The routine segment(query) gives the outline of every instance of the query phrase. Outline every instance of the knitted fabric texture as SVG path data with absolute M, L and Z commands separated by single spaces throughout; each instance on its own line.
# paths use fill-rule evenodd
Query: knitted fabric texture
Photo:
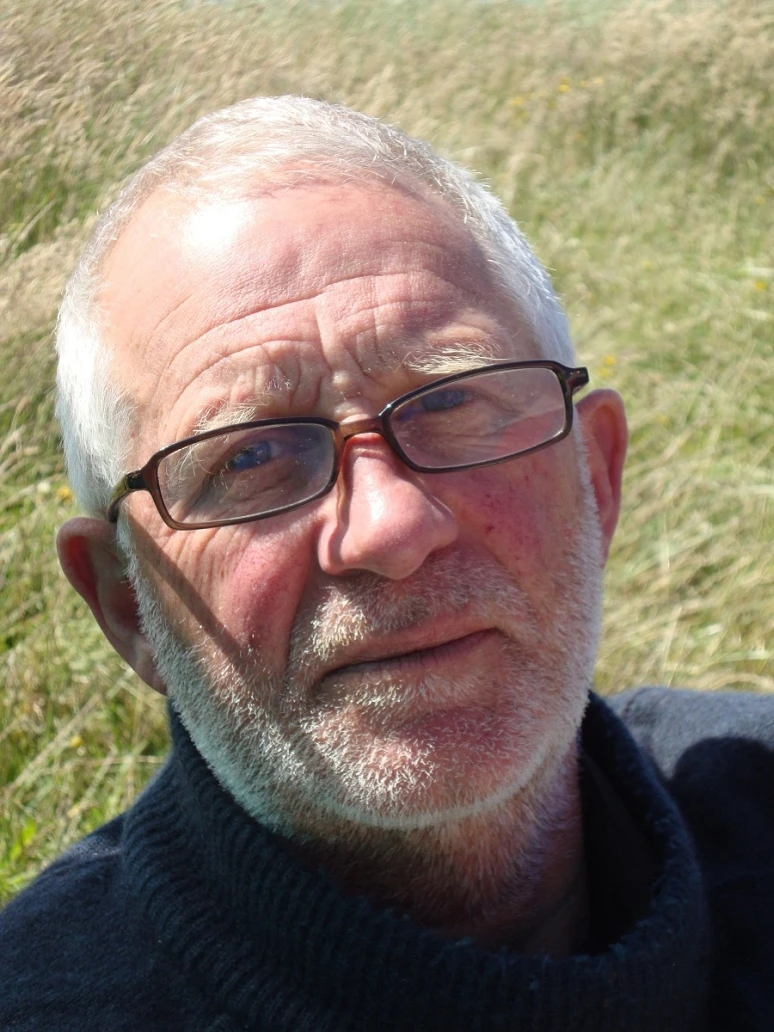
M 323 872 L 303 865 L 283 842 L 250 819 L 219 784 L 172 712 L 173 749 L 165 768 L 124 817 L 95 833 L 55 864 L 0 916 L 0 1027 L 6 1032 L 39 1029 L 191 1032 L 270 1029 L 274 1032 L 369 1030 L 531 1030 L 535 1032 L 680 1032 L 705 1027 L 702 1016 L 708 974 L 708 941 L 701 876 L 690 838 L 679 812 L 619 720 L 601 701 L 593 697 L 583 726 L 583 747 L 612 784 L 651 850 L 657 874 L 648 911 L 605 950 L 560 960 L 480 949 L 469 942 L 447 942 L 422 929 L 401 914 L 374 908 L 367 899 L 344 894 Z

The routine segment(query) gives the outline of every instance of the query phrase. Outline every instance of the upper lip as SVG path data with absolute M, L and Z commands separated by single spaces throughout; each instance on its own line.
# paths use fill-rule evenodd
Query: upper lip
M 392 661 L 407 657 L 413 654 L 427 651 L 456 642 L 473 635 L 493 628 L 486 626 L 463 627 L 432 630 L 425 628 L 414 629 L 409 633 L 405 633 L 387 640 L 369 644 L 365 647 L 360 643 L 351 649 L 344 650 L 320 672 L 319 680 L 336 673 L 341 673 L 362 664 Z

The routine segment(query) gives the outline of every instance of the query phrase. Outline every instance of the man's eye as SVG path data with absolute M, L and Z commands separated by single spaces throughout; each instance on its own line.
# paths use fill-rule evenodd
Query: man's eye
M 418 399 L 423 411 L 428 412 L 436 412 L 445 411 L 459 407 L 471 398 L 468 390 L 451 388 L 449 389 L 436 391 L 423 396 Z
M 470 405 L 471 402 L 476 400 L 476 396 L 469 389 L 454 387 L 446 389 L 440 389 L 418 397 L 398 410 L 393 418 L 400 424 L 404 424 L 432 414 L 448 413 Z
M 272 449 L 269 441 L 261 441 L 252 443 L 242 448 L 224 463 L 222 467 L 223 472 L 233 472 L 237 473 L 256 468 L 266 463 L 272 456 Z

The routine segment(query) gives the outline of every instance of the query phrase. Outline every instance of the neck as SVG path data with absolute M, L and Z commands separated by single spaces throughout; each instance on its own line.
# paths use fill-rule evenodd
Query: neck
M 369 828 L 321 829 L 321 834 L 298 848 L 317 865 L 321 865 L 346 891 L 368 896 L 375 904 L 405 911 L 414 921 L 449 939 L 469 939 L 490 950 L 505 946 L 522 953 L 564 956 L 579 947 L 587 928 L 588 910 L 576 749 L 539 784 L 504 802 L 497 810 L 436 827 L 400 832 Z

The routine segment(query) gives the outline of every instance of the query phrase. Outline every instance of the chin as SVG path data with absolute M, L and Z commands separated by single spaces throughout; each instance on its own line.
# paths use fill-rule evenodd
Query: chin
M 517 706 L 503 715 L 471 707 L 429 714 L 377 734 L 352 713 L 333 715 L 299 728 L 292 734 L 259 718 L 236 727 L 231 714 L 210 712 L 193 715 L 183 704 L 181 716 L 198 748 L 225 787 L 249 814 L 278 833 L 297 839 L 313 837 L 328 826 L 406 831 L 443 826 L 490 814 L 522 795 L 527 808 L 553 780 L 575 746 L 587 695 L 586 690 L 575 692 L 571 700 L 565 692 L 551 707 Z
M 446 711 L 408 724 L 383 737 L 352 736 L 350 728 L 335 736 L 327 735 L 323 747 L 318 744 L 300 789 L 312 807 L 326 810 L 332 817 L 364 826 L 406 830 L 437 826 L 486 814 L 519 796 L 540 795 L 540 786 L 552 780 L 569 753 L 574 751 L 587 696 L 582 692 L 573 707 L 563 706 L 555 716 L 537 724 L 516 714 L 507 720 L 473 710 Z

